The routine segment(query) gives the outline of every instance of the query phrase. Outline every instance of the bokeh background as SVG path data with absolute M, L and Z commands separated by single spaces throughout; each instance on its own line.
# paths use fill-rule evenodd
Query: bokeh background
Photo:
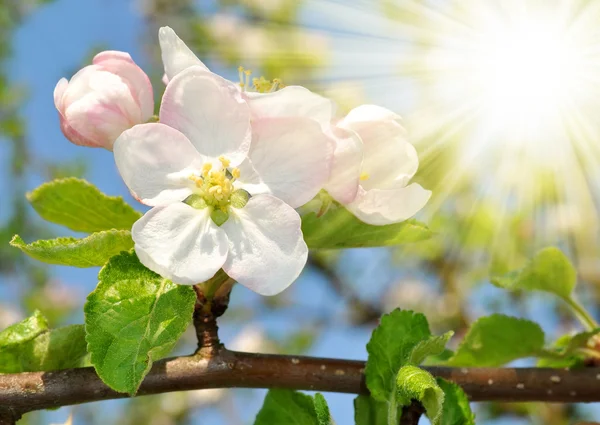
M 495 311 L 530 318 L 541 323 L 551 343 L 556 337 L 579 327 L 563 304 L 544 294 L 508 294 L 490 285 L 488 276 L 516 269 L 539 248 L 556 244 L 570 256 L 579 270 L 579 297 L 596 317 L 600 286 L 597 206 L 600 134 L 600 1 L 585 0 L 250 0 L 0 0 L 0 329 L 40 309 L 54 326 L 83 322 L 82 308 L 86 295 L 94 288 L 98 270 L 49 267 L 30 261 L 7 243 L 16 232 L 27 241 L 68 234 L 67 230 L 41 222 L 26 202 L 25 193 L 47 180 L 62 176 L 83 176 L 108 194 L 121 196 L 141 210 L 120 180 L 110 152 L 73 146 L 61 135 L 52 95 L 56 82 L 89 63 L 95 53 L 106 49 L 127 51 L 153 79 L 157 102 L 163 90 L 157 35 L 159 26 L 170 25 L 213 70 L 235 81 L 239 64 L 268 79 L 279 78 L 287 85 L 300 84 L 336 100 L 341 114 L 363 103 L 377 103 L 401 114 L 422 163 L 415 180 L 435 193 L 430 203 L 418 216 L 437 232 L 433 240 L 393 249 L 358 249 L 339 252 L 315 252 L 300 279 L 280 296 L 263 298 L 242 287 L 235 287 L 231 307 L 219 324 L 226 345 L 241 350 L 366 359 L 365 345 L 379 315 L 398 307 L 425 312 L 435 332 L 455 330 L 454 345 L 475 318 Z M 198 391 L 99 403 L 25 415 L 22 424 L 63 423 L 72 411 L 74 424 L 251 424 L 265 392 L 241 389 Z M 579 419 L 600 419 L 596 405 L 502 404 L 476 404 L 478 424 L 567 424 Z M 338 424 L 353 424 L 351 395 L 325 394 Z M 196 343 L 189 332 L 176 353 L 190 353 Z

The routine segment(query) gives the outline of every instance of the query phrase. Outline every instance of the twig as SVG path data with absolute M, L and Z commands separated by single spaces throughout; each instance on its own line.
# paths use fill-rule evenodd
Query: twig
M 423 406 L 417 401 L 413 400 L 410 405 L 402 408 L 402 412 L 400 420 L 400 425 L 418 425 L 421 416 L 424 412 Z
M 280 388 L 361 394 L 368 394 L 364 379 L 364 362 L 347 360 L 306 357 L 241 353 L 221 349 L 211 358 L 196 356 L 174 358 L 156 362 L 141 386 L 138 395 L 154 394 L 177 391 L 213 388 Z M 562 369 L 536 368 L 464 368 L 428 367 L 433 375 L 454 381 L 464 389 L 472 401 L 493 401 L 516 402 L 531 401 L 554 402 L 600 402 L 600 368 L 588 368 L 570 371 Z M 31 411 L 89 402 L 127 397 L 108 388 L 97 376 L 92 367 L 50 372 L 37 372 L 0 375 L 0 405 L 20 414 Z

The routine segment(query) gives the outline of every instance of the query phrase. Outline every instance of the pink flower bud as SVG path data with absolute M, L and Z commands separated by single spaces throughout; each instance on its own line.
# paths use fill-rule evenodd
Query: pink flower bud
M 102 147 L 111 151 L 114 142 L 122 132 L 138 124 L 146 122 L 153 116 L 154 104 L 152 87 L 149 79 L 142 69 L 138 67 L 127 53 L 115 51 L 105 51 L 95 56 L 92 64 L 81 69 L 68 82 L 64 77 L 59 81 L 54 91 L 54 101 L 59 114 L 61 130 L 67 139 L 78 145 L 92 147 Z

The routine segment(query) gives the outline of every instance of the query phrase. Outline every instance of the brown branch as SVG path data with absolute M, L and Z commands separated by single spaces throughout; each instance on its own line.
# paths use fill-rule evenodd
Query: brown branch
M 425 411 L 422 405 L 417 401 L 413 400 L 410 405 L 406 406 L 407 407 L 402 408 L 402 412 L 400 420 L 400 425 L 418 425 L 421 416 Z
M 156 362 L 141 386 L 138 395 L 144 395 L 187 390 L 240 387 L 247 388 L 280 388 L 361 394 L 367 393 L 363 375 L 364 362 L 347 360 L 291 356 L 239 353 L 221 349 L 211 358 L 196 356 L 174 358 Z M 587 402 L 600 401 L 600 368 L 589 368 L 569 371 L 562 369 L 534 368 L 464 368 L 428 367 L 433 375 L 454 381 L 464 389 L 472 401 L 494 401 L 515 402 L 531 401 L 554 402 Z M 80 368 L 53 372 L 37 372 L 0 375 L 0 405 L 18 415 L 31 411 L 89 402 L 127 397 L 108 388 L 97 376 L 93 368 Z

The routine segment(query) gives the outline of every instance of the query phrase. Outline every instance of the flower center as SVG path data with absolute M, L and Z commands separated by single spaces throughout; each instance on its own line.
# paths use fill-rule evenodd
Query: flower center
M 234 183 L 240 176 L 240 168 L 229 169 L 230 162 L 227 158 L 220 156 L 219 160 L 222 166 L 220 169 L 214 169 L 212 163 L 205 163 L 200 173 L 194 173 L 188 178 L 195 183 L 196 188 L 195 193 L 189 196 L 184 202 L 193 207 L 198 209 L 202 209 L 207 207 L 211 208 L 211 217 L 216 224 L 220 226 L 229 219 L 229 207 L 241 208 L 245 206 L 250 196 L 247 191 L 241 189 L 235 190 Z
M 267 80 L 262 76 L 259 78 L 255 77 L 251 79 L 252 71 L 241 66 L 238 68 L 239 74 L 239 84 L 242 90 L 245 91 L 252 90 L 256 92 L 263 93 L 268 93 L 276 91 L 284 87 L 280 79 Z

